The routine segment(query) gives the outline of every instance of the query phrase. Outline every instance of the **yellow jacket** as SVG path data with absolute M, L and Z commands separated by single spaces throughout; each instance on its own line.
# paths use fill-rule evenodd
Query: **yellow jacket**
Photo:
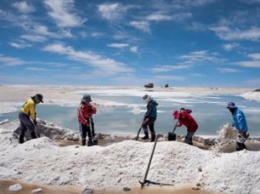
M 33 99 L 31 98 L 29 99 L 28 99 L 22 107 L 21 110 L 23 113 L 31 117 L 32 120 L 36 120 L 36 113 L 35 111 L 36 105 Z

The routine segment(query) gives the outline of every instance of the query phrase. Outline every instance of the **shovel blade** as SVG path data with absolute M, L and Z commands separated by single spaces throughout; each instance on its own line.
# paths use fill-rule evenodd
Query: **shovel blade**
M 176 134 L 172 132 L 169 132 L 168 135 L 168 140 L 171 141 L 175 141 L 176 139 Z

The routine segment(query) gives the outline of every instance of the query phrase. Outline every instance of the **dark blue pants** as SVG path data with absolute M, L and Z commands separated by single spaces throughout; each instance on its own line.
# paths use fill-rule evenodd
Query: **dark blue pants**
M 35 126 L 33 122 L 31 121 L 30 117 L 22 112 L 19 113 L 19 117 L 21 128 L 21 132 L 19 138 L 19 143 L 23 143 L 24 141 L 24 136 L 27 129 L 29 129 L 31 136 L 32 139 L 36 138 L 35 130 Z
M 91 144 L 95 135 L 94 124 L 93 120 L 91 120 L 92 132 L 90 128 L 90 127 L 81 123 L 79 123 L 80 134 L 81 136 L 82 141 L 82 145 L 86 145 L 86 136 L 88 135 L 89 144 L 90 142 Z

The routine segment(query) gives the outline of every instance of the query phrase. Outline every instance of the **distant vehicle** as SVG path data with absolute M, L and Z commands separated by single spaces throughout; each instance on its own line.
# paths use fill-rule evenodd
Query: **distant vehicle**
M 154 84 L 152 83 L 147 83 L 149 84 L 145 84 L 144 87 L 147 88 L 153 88 L 154 86 Z

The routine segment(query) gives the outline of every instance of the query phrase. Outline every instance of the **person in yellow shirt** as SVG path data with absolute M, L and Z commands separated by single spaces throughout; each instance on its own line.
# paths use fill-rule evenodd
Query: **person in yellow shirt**
M 21 112 L 19 113 L 19 117 L 21 128 L 21 132 L 19 138 L 19 143 L 24 143 L 24 136 L 27 129 L 29 129 L 32 140 L 33 139 L 37 138 L 35 131 L 35 126 L 37 125 L 36 116 L 36 105 L 40 103 L 43 103 L 43 95 L 41 94 L 35 94 L 37 95 L 33 96 L 27 100 L 24 104 L 21 109 Z

